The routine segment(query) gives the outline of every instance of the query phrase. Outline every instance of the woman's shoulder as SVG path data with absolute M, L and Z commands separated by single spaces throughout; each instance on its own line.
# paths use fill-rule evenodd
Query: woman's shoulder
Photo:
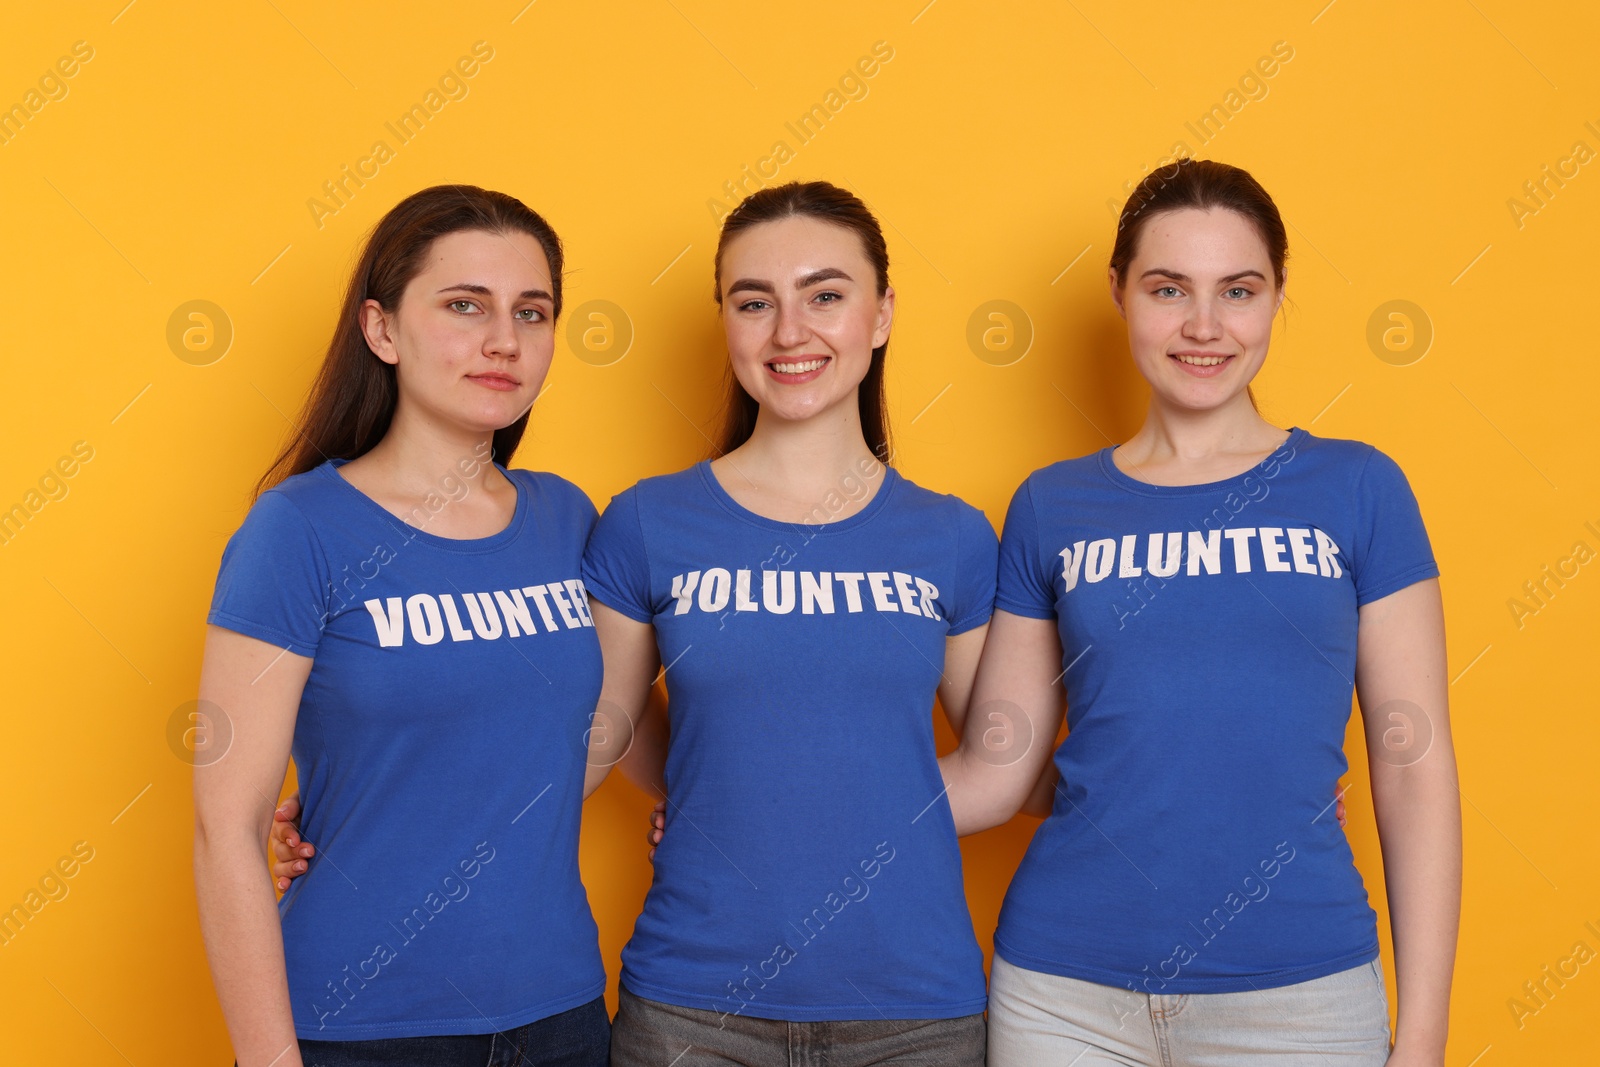
M 646 477 L 614 494 L 602 509 L 598 528 L 615 533 L 623 527 L 637 528 L 641 537 L 643 531 L 656 525 L 653 521 L 677 513 L 701 484 L 697 465 L 667 474 Z
M 1030 472 L 1019 485 L 1019 490 L 1039 486 L 1068 485 L 1093 482 L 1097 484 L 1103 480 L 1103 464 L 1109 461 L 1108 449 L 1099 449 L 1082 455 L 1054 461 Z
M 574 507 L 578 510 L 593 513 L 595 509 L 590 497 L 580 486 L 568 479 L 553 472 L 517 468 L 504 470 L 507 476 L 520 486 L 532 491 L 544 503 L 554 502 Z
M 346 499 L 332 465 L 325 463 L 315 468 L 287 477 L 261 492 L 251 504 L 238 528 L 229 539 L 224 554 L 224 564 L 248 560 L 271 560 L 276 567 L 297 560 L 312 560 L 324 556 L 324 542 L 349 525 Z
M 1279 451 L 1296 452 L 1302 450 L 1315 452 L 1331 460 L 1364 463 L 1379 449 L 1370 443 L 1353 439 L 1320 436 L 1305 430 L 1291 430 L 1290 437 Z
M 698 462 L 688 467 L 673 472 L 645 477 L 613 496 L 612 504 L 625 500 L 629 502 L 656 506 L 669 505 L 684 498 L 684 493 L 703 486 L 703 472 L 704 462 Z
M 1389 454 L 1370 442 L 1352 439 L 1317 436 L 1305 431 L 1301 431 L 1286 444 L 1284 451 L 1289 453 L 1287 459 L 1291 460 L 1302 453 L 1313 460 L 1315 466 L 1344 479 L 1361 480 L 1375 476 L 1382 481 L 1404 476 L 1399 465 Z
M 258 495 L 250 510 L 251 517 L 268 516 L 281 519 L 298 518 L 311 524 L 325 518 L 344 503 L 346 495 L 333 461 L 325 461 L 312 469 L 286 477 Z
M 904 508 L 913 509 L 926 514 L 929 526 L 952 530 L 965 540 L 975 537 L 982 542 L 997 541 L 993 524 L 984 510 L 955 494 L 930 489 L 897 474 L 897 483 L 893 487 L 894 496 L 890 503 Z
M 956 494 L 928 488 L 895 471 L 893 491 L 896 502 L 904 506 L 934 509 L 954 515 L 983 515 L 982 510 Z

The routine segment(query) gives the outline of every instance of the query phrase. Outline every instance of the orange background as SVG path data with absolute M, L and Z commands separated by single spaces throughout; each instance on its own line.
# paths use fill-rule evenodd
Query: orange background
M 0 908 L 23 902 L 64 856 L 74 875 L 0 949 L 5 1063 L 227 1063 L 227 1040 L 201 951 L 192 890 L 190 769 L 168 741 L 169 722 L 195 690 L 205 611 L 220 551 L 307 389 L 361 235 L 402 196 L 436 182 L 466 181 L 516 194 L 553 221 L 570 248 L 569 302 L 555 369 L 517 461 L 572 477 L 600 502 L 642 476 L 680 468 L 704 454 L 719 397 L 723 352 L 710 289 L 716 199 L 747 174 L 832 180 L 858 191 L 886 224 L 900 304 L 888 378 L 902 471 L 1000 515 L 1027 471 L 1128 436 L 1145 403 L 1104 285 L 1114 206 L 1176 145 L 1249 168 L 1276 197 L 1291 227 L 1290 300 L 1256 393 L 1275 422 L 1373 442 L 1400 460 L 1420 498 L 1444 575 L 1466 835 L 1466 894 L 1449 1063 L 1464 1067 L 1577 1062 L 1592 1044 L 1600 965 L 1588 963 L 1537 1003 L 1523 989 L 1584 944 L 1600 952 L 1600 868 L 1593 849 L 1597 723 L 1592 664 L 1600 614 L 1600 483 L 1594 468 L 1593 256 L 1600 215 L 1599 16 L 1587 3 L 1524 8 L 1504 0 L 1312 0 L 1223 8 L 910 0 L 815 9 L 697 0 L 335 6 L 290 0 L 237 6 L 111 1 L 9 11 L 0 53 L 0 142 L 7 388 L 0 398 L 0 509 L 24 509 L 0 542 L 7 675 Z M 611 974 L 647 885 L 642 795 L 617 778 L 587 805 L 582 859 Z M 965 843 L 971 911 L 987 945 L 1003 891 L 1035 823 L 1022 819 Z M 1382 881 L 1363 771 L 1352 773 L 1350 836 L 1381 914 Z M 173 312 L 194 299 L 217 305 L 207 336 L 168 338 Z M 348 165 L 369 175 L 319 212 L 307 204 Z M 481 40 L 493 55 L 460 83 L 439 80 Z M 385 128 L 416 103 L 428 119 L 404 144 Z M 879 43 L 893 54 L 868 77 L 842 80 Z M 824 120 L 805 142 L 787 127 L 817 105 Z M 978 314 L 996 299 L 1015 306 L 1006 320 Z

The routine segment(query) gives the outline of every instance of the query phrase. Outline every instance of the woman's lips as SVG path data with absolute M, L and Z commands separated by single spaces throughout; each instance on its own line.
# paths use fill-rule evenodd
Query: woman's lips
M 823 372 L 831 361 L 831 357 L 823 356 L 778 359 L 767 362 L 765 366 L 771 376 L 776 380 L 786 384 L 798 384 L 812 381 Z
M 518 388 L 520 384 L 516 379 L 501 374 L 483 374 L 479 375 L 467 375 L 468 379 L 488 388 L 498 391 L 512 391 Z
M 1168 358 L 1172 359 L 1189 375 L 1201 378 L 1215 377 L 1223 372 L 1235 357 L 1230 354 L 1203 352 L 1184 352 L 1182 353 L 1169 353 Z

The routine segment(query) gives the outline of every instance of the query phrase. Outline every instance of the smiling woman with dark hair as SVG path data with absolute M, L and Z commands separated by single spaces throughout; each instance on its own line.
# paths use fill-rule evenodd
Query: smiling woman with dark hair
M 716 258 L 716 289 L 729 355 L 729 417 L 715 457 L 679 473 L 644 480 L 612 500 L 591 538 L 584 571 L 606 660 L 605 698 L 635 717 L 663 663 L 671 740 L 647 726 L 624 766 L 669 797 L 653 883 L 624 954 L 611 1060 L 620 1067 L 785 1062 L 797 1045 L 837 1066 L 925 1063 L 978 1067 L 984 1051 L 982 958 L 965 904 L 959 847 L 940 789 L 931 712 L 936 693 L 958 731 L 992 606 L 997 542 L 981 511 L 907 481 L 892 466 L 882 380 L 895 303 L 882 230 L 859 198 L 825 182 L 777 186 L 751 195 L 726 219 Z

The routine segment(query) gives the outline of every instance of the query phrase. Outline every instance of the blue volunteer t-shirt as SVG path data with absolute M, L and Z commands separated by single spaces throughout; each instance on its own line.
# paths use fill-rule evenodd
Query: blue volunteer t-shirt
M 997 607 L 1021 616 L 1057 620 L 1063 647 L 1069 734 L 1054 755 L 1063 782 L 1007 893 L 995 941 L 996 951 L 1014 966 L 1150 993 L 1180 994 L 1246 991 L 1315 979 L 1376 958 L 1376 918 L 1333 809 L 1337 782 L 1348 766 L 1342 747 L 1352 705 L 1359 607 L 1438 573 L 1414 496 L 1396 463 L 1367 444 L 1320 438 L 1296 428 L 1278 450 L 1249 473 L 1211 484 L 1163 488 L 1133 479 L 1114 466 L 1110 449 L 1042 469 L 1029 477 L 1013 498 L 1004 529 Z
M 581 580 L 581 555 L 596 513 L 578 487 L 552 474 L 506 471 L 518 491 L 514 515 L 506 530 L 482 539 L 448 539 L 425 532 L 427 518 L 452 504 L 442 490 L 413 516 L 424 528 L 406 524 L 344 480 L 333 461 L 286 480 L 260 497 L 225 551 L 208 622 L 314 658 L 296 720 L 292 750 L 303 804 L 302 830 L 318 854 L 280 902 L 290 998 L 298 1037 L 327 1040 L 486 1033 L 508 1029 L 587 1003 L 605 989 L 596 930 L 578 870 L 578 831 L 585 763 L 584 735 L 601 689 L 601 659 Z
M 936 756 L 932 714 L 947 638 L 985 624 L 992 612 L 998 545 L 983 513 L 952 497 L 924 490 L 888 470 L 875 496 L 857 514 L 826 523 L 847 506 L 842 491 L 819 503 L 816 526 L 763 519 L 732 500 L 704 462 L 681 473 L 645 480 L 614 498 L 596 527 L 585 558 L 584 579 L 596 601 L 654 627 L 670 700 L 667 831 L 655 855 L 653 883 L 622 958 L 622 983 L 638 997 L 724 1014 L 796 1021 L 956 1017 L 982 1012 L 987 999 L 981 958 L 964 897 L 960 854 Z

